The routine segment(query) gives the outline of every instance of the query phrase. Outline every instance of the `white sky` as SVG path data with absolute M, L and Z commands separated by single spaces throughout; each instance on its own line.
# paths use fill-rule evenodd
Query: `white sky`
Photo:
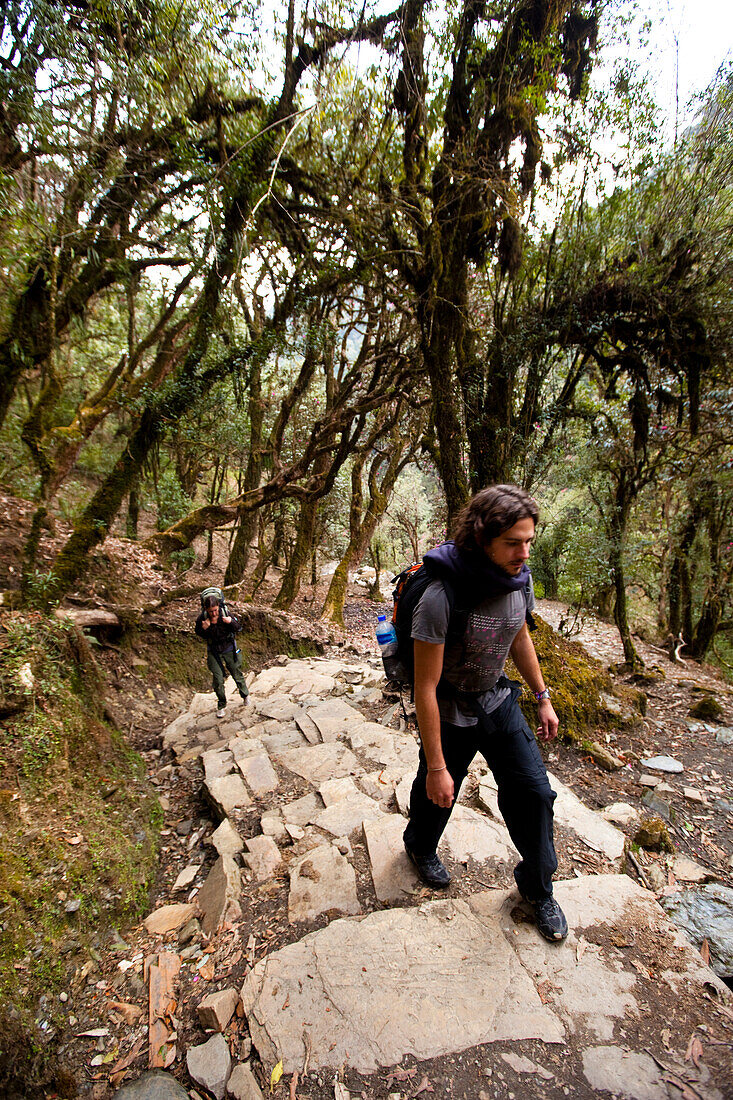
M 680 119 L 681 129 L 692 118 L 685 108 L 690 97 L 704 90 L 711 82 L 721 64 L 733 61 L 733 4 L 728 0 L 648 0 L 645 14 L 652 22 L 649 56 L 645 58 L 645 64 L 653 77 L 659 103 L 665 110 L 672 130 L 674 126 L 676 74 L 678 70 Z

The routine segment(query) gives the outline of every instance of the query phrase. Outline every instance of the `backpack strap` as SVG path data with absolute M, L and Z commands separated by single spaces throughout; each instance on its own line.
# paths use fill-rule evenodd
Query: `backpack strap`
M 530 632 L 534 632 L 537 628 L 537 624 L 529 608 L 530 591 L 532 582 L 530 576 L 523 590 L 525 601 L 525 620 Z

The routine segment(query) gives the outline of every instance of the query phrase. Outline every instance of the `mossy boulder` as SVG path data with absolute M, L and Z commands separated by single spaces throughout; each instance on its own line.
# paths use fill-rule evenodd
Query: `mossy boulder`
M 720 703 L 711 695 L 706 695 L 693 705 L 689 712 L 689 715 L 703 721 L 717 721 L 723 716 L 723 709 Z
M 637 690 L 615 684 L 600 662 L 591 657 L 579 643 L 563 638 L 535 615 L 537 627 L 532 636 L 545 681 L 552 693 L 552 701 L 560 721 L 560 737 L 575 743 L 587 743 L 595 740 L 594 735 L 600 730 L 618 729 L 639 722 L 646 698 Z M 526 691 L 520 703 L 531 728 L 537 726 L 537 709 L 534 701 Z M 510 660 L 507 665 L 507 674 L 514 679 L 521 679 Z
M 671 852 L 675 850 L 671 841 L 667 825 L 661 817 L 656 816 L 643 819 L 634 837 L 634 842 L 643 848 L 654 851 L 664 851 Z

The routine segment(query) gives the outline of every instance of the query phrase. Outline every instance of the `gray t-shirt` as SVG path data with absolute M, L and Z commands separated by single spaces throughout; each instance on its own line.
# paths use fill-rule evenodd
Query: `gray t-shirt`
M 506 683 L 498 685 L 511 645 L 525 622 L 527 612 L 536 606 L 531 578 L 529 592 L 522 589 L 483 601 L 468 614 L 468 624 L 464 637 L 448 642 L 444 651 L 443 678 L 459 690 L 478 694 L 478 702 L 487 713 L 499 706 L 510 693 Z M 412 639 L 436 644 L 446 644 L 449 618 L 449 602 L 442 582 L 436 579 L 428 585 L 413 613 Z M 441 719 L 458 726 L 474 725 L 477 720 L 469 705 L 454 698 L 438 698 Z

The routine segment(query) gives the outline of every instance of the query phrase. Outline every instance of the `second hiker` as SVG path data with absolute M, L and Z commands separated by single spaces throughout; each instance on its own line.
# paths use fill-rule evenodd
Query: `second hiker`
M 522 686 L 507 679 L 503 670 L 508 654 L 537 700 L 540 738 L 547 741 L 557 736 L 558 722 L 526 624 L 535 601 L 527 562 L 538 516 L 537 504 L 519 487 L 497 484 L 477 493 L 457 519 L 454 538 L 425 555 L 424 564 L 432 579 L 411 616 L 414 645 L 414 695 L 421 742 L 419 769 L 411 791 L 409 822 L 404 834 L 405 849 L 425 882 L 438 888 L 449 885 L 450 875 L 435 851 L 475 752 L 484 756 L 497 782 L 499 807 L 521 859 L 513 874 L 521 895 L 534 907 L 538 930 L 549 940 L 563 940 L 567 934 L 567 922 L 552 893 L 552 876 L 558 866 L 553 841 L 553 792 L 534 736 L 517 705 Z
M 205 595 L 203 602 L 203 610 L 196 620 L 195 633 L 207 642 L 207 665 L 212 674 L 213 688 L 217 697 L 217 717 L 224 717 L 227 703 L 225 688 L 226 674 L 231 674 L 244 702 L 248 703 L 248 690 L 242 671 L 241 658 L 235 642 L 235 636 L 242 628 L 238 619 L 229 613 L 219 597 L 215 595 Z

